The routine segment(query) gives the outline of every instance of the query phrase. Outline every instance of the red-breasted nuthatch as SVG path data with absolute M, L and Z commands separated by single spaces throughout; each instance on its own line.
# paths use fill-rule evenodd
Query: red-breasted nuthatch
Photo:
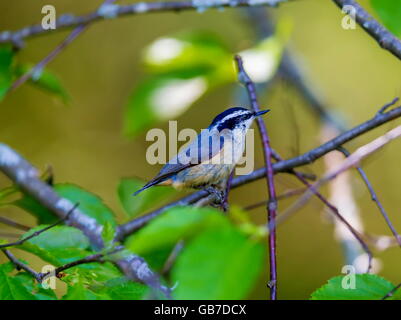
M 151 180 L 143 187 L 134 193 L 134 196 L 146 189 L 155 185 L 170 185 L 177 189 L 187 188 L 204 189 L 211 193 L 214 193 L 220 201 L 224 198 L 224 193 L 228 179 L 233 169 L 240 159 L 245 149 L 245 139 L 247 131 L 255 118 L 268 112 L 270 110 L 264 110 L 256 113 L 248 109 L 240 107 L 235 107 L 227 110 L 216 116 L 208 128 L 204 130 L 198 135 L 196 139 L 169 161 L 161 170 L 156 177 Z

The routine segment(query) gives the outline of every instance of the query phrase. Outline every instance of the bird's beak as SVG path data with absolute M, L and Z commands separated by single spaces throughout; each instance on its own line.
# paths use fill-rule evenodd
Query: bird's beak
M 270 111 L 270 109 L 266 109 L 268 110 L 262 110 L 258 112 L 255 112 L 254 115 L 256 117 L 261 116 Z

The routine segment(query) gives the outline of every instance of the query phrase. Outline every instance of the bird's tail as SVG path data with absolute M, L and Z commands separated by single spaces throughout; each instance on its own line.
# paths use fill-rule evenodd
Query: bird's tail
M 133 196 L 137 196 L 136 195 L 152 186 L 157 184 L 158 183 L 160 182 L 157 180 L 155 181 L 153 181 L 149 182 L 140 189 L 138 190 L 134 193 L 133 192 Z

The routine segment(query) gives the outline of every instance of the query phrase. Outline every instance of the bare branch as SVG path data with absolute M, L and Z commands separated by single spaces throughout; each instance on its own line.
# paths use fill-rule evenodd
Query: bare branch
M 7 247 L 20 245 L 29 240 L 40 235 L 42 233 L 58 225 L 67 219 L 73 211 L 77 208 L 79 204 L 77 202 L 70 210 L 65 217 L 50 225 L 44 228 L 32 233 L 32 234 L 24 238 L 17 241 L 11 243 L 1 244 L 0 245 L 0 249 L 3 249 Z
M 312 185 L 312 188 L 307 191 L 300 199 L 283 213 L 278 220 L 282 221 L 301 208 L 309 199 L 313 195 L 313 190 L 317 190 L 323 185 L 345 171 L 351 168 L 356 166 L 365 158 L 378 150 L 388 143 L 397 138 L 401 136 L 401 126 L 398 126 L 382 136 L 363 146 L 359 148 L 352 154 L 347 158 L 338 166 L 334 169 L 329 172 L 322 178 Z
M 0 217 L 0 223 L 2 223 L 9 226 L 13 227 L 20 230 L 27 231 L 31 229 L 31 227 L 24 225 L 15 221 L 11 219 L 9 219 L 5 217 Z
M 358 165 L 357 164 L 356 168 L 365 184 L 371 196 L 372 202 L 373 200 L 376 204 L 380 212 L 394 236 L 400 247 L 401 245 L 401 237 L 398 232 L 397 232 L 388 215 L 377 195 L 364 170 Z M 341 147 L 337 149 L 347 157 L 351 155 L 349 151 L 343 147 Z
M 57 216 L 62 219 L 67 216 L 66 223 L 79 229 L 88 237 L 93 247 L 100 249 L 104 247 L 101 235 L 103 227 L 97 223 L 95 219 L 86 215 L 77 208 L 68 216 L 69 211 L 75 206 L 72 202 L 59 196 L 53 189 L 53 188 L 38 178 L 36 169 L 19 154 L 6 145 L 0 143 L 0 170 L 4 173 L 24 192 L 35 198 L 38 202 L 51 211 Z M 142 282 L 153 288 L 162 291 L 169 299 L 170 295 L 170 289 L 162 285 L 157 274 L 153 272 L 142 258 L 134 254 L 130 254 L 114 262 L 129 279 Z
M 41 282 L 41 278 L 39 273 L 34 270 L 24 263 L 18 260 L 10 251 L 6 249 L 2 249 L 2 251 L 6 256 L 15 266 L 17 270 L 23 270 L 27 272 L 33 276 L 39 283 Z
M 396 286 L 381 299 L 384 300 L 385 300 L 393 296 L 396 291 L 400 288 L 401 288 L 401 283 L 400 283 Z
M 272 164 L 272 149 L 270 145 L 270 140 L 265 123 L 260 117 L 256 119 L 262 141 L 266 171 L 266 177 L 269 195 L 269 201 L 267 206 L 268 218 L 268 222 L 274 222 L 277 214 L 277 206 L 276 191 L 274 181 L 274 172 Z M 241 57 L 238 54 L 235 58 L 238 70 L 238 79 L 245 87 L 247 91 L 251 107 L 254 112 L 260 112 L 260 107 L 257 98 L 256 88 L 255 85 L 248 75 L 243 66 L 243 62 Z M 269 237 L 270 276 L 269 286 L 270 290 L 270 296 L 271 300 L 277 300 L 277 270 L 276 247 L 276 234 L 275 230 L 270 230 Z
M 346 6 L 351 6 L 355 9 L 356 13 L 356 22 L 373 38 L 374 38 L 381 48 L 387 50 L 399 59 L 401 59 L 401 41 L 396 37 L 369 14 L 357 1 L 351 0 L 333 0 L 335 4 L 342 9 Z
M 118 5 L 109 3 L 102 6 L 97 10 L 88 14 L 80 16 L 75 16 L 72 14 L 64 14 L 59 17 L 56 22 L 57 30 L 61 30 L 82 25 L 86 25 L 98 21 L 131 15 L 159 12 L 175 12 L 196 10 L 202 12 L 208 9 L 225 8 L 262 6 L 275 7 L 282 3 L 290 1 L 288 0 L 212 0 L 208 1 L 200 0 L 195 0 L 191 1 L 174 1 L 146 2 L 142 2 L 126 5 Z M 24 39 L 30 37 L 48 33 L 55 31 L 50 29 L 44 29 L 40 23 L 32 26 L 25 27 L 18 31 L 5 31 L 0 34 L 0 43 L 13 43 L 20 47 Z
M 87 28 L 87 24 L 80 24 L 53 50 L 43 59 L 26 73 L 16 80 L 11 86 L 8 91 L 12 91 L 16 89 L 32 77 L 34 77 L 42 72 L 45 66 L 50 62 L 61 52 L 73 41 Z M 112 4 L 116 0 L 105 0 L 104 5 Z

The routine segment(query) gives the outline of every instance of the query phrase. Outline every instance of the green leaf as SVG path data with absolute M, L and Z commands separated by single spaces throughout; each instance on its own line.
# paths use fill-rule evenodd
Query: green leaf
M 128 249 L 137 254 L 141 255 L 155 250 L 172 246 L 179 240 L 191 237 L 208 228 L 215 227 L 215 228 L 229 225 L 228 219 L 224 216 L 218 210 L 210 208 L 178 207 L 169 210 L 165 213 L 152 221 L 147 225 L 134 234 L 127 238 L 125 244 Z
M 112 300 L 138 300 L 142 298 L 144 294 L 148 292 L 148 288 L 144 285 L 130 280 L 125 277 L 120 277 L 118 278 L 112 279 L 103 283 L 100 289 L 96 292 L 100 294 L 104 294 L 109 296 Z
M 107 222 L 111 223 L 112 226 L 116 226 L 116 223 L 113 212 L 103 203 L 102 199 L 90 192 L 85 190 L 82 188 L 73 184 L 58 184 L 53 187 L 60 196 L 69 200 L 73 203 L 79 203 L 79 208 L 81 212 L 95 219 L 98 223 L 103 225 Z M 31 213 L 36 216 L 39 224 L 50 224 L 58 220 L 51 211 L 44 207 L 30 196 L 24 195 L 22 198 L 14 202 L 15 205 Z
M 12 263 L 8 263 L 0 265 L 0 300 L 36 300 L 35 296 L 21 283 L 20 279 L 9 275 L 13 268 Z
M 110 300 L 110 298 L 105 294 L 99 294 L 94 292 L 86 287 L 82 282 L 79 282 L 74 285 L 70 286 L 68 286 L 67 292 L 62 298 L 62 300 Z
M 79 230 L 75 228 L 66 226 L 56 226 L 29 240 L 17 247 L 21 249 L 36 255 L 46 261 L 56 265 L 64 264 L 86 256 L 90 254 L 89 248 L 90 246 L 89 241 L 85 235 Z M 30 230 L 23 236 L 24 238 L 39 230 L 44 228 L 46 226 L 40 225 Z
M 232 227 L 223 228 L 205 231 L 189 243 L 178 258 L 175 265 L 172 270 L 172 280 L 177 283 L 177 288 L 173 291 L 174 299 L 242 299 L 246 298 L 258 279 L 264 264 L 264 256 L 265 248 L 263 244 L 252 240 L 239 231 Z
M 47 289 L 44 289 L 41 284 L 37 283 L 31 275 L 25 272 L 20 272 L 13 278 L 18 280 L 27 290 L 33 294 L 37 300 L 57 300 L 57 297 L 55 293 L 51 288 Z
M 0 101 L 3 99 L 10 86 L 11 85 L 13 76 L 12 71 L 12 65 L 14 53 L 11 47 L 12 46 L 0 46 Z
M 43 206 L 32 197 L 28 195 L 23 195 L 23 197 L 13 202 L 14 205 L 32 214 L 36 217 L 39 224 L 51 224 L 57 221 L 58 219 L 52 212 Z
M 118 270 L 116 266 L 110 262 L 100 263 L 97 262 L 93 263 L 83 264 L 69 269 L 65 271 L 66 276 L 61 279 L 69 285 L 72 285 L 81 281 L 84 283 L 89 283 L 95 286 L 100 283 L 103 283 L 111 279 L 117 278 L 122 276 L 122 273 Z
M 79 210 L 89 216 L 95 219 L 99 224 L 104 225 L 108 222 L 113 226 L 117 226 L 113 212 L 106 206 L 101 198 L 94 194 L 76 185 L 75 184 L 64 184 L 56 184 L 55 189 L 60 196 L 69 200 L 74 203 L 79 203 Z
M 69 95 L 62 85 L 58 77 L 52 73 L 45 69 L 35 75 L 35 74 L 29 79 L 29 83 L 43 90 L 53 94 L 61 98 L 64 103 L 67 103 L 70 99 Z M 15 69 L 16 76 L 21 76 L 29 71 L 35 66 L 31 65 L 17 65 Z
M 357 274 L 353 275 L 338 276 L 331 279 L 327 283 L 310 295 L 312 300 L 380 300 L 389 292 L 394 288 L 393 284 L 383 278 L 373 274 Z M 355 289 L 352 288 L 352 278 L 350 278 L 355 276 Z M 392 299 L 397 299 L 397 295 L 390 298 Z M 400 294 L 398 294 L 398 299 L 401 299 Z
M 371 4 L 374 9 L 387 28 L 396 35 L 399 36 L 401 35 L 401 0 L 371 0 Z
M 140 83 L 134 90 L 125 108 L 124 121 L 124 131 L 126 135 L 133 136 L 139 133 L 158 122 L 176 118 L 183 113 L 208 90 L 209 82 L 207 70 L 201 69 L 188 69 L 159 75 L 155 75 Z
M 168 187 L 156 188 L 152 188 L 133 197 L 133 193 L 141 188 L 146 183 L 140 179 L 130 178 L 125 178 L 120 181 L 118 188 L 118 196 L 121 203 L 125 211 L 129 217 L 133 217 L 146 210 L 152 208 L 156 204 L 160 205 L 160 201 L 169 198 L 167 197 L 174 193 L 174 189 Z

